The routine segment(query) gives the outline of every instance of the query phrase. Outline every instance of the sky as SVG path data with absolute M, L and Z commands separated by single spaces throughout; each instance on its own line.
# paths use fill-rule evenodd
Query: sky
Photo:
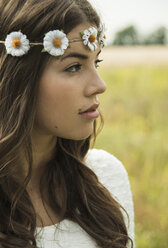
M 168 29 L 168 0 L 89 0 L 92 4 L 97 10 L 106 26 L 108 40 L 113 39 L 115 32 L 129 25 L 134 25 L 142 36 L 147 34 L 153 31 L 159 27 L 164 26 Z

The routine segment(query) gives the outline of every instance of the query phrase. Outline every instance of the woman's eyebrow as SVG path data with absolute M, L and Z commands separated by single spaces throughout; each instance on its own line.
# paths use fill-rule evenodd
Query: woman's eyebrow
M 61 62 L 62 61 L 68 58 L 77 58 L 81 59 L 86 60 L 90 57 L 88 56 L 87 55 L 75 52 L 72 53 L 69 53 L 69 54 L 61 58 Z M 97 54 L 96 56 L 97 56 L 101 53 L 101 49 Z
M 69 54 L 61 58 L 61 61 L 65 60 L 65 59 L 74 57 L 75 58 L 85 59 L 85 60 L 89 58 L 88 56 L 80 53 L 72 52 L 74 53 L 69 53 Z

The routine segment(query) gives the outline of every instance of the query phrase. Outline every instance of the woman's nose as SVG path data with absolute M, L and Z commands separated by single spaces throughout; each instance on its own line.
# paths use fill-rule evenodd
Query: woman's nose
M 85 94 L 88 96 L 96 94 L 103 94 L 101 93 L 105 92 L 106 88 L 106 85 L 104 81 L 100 76 L 97 71 L 97 69 L 95 72 L 91 74 L 88 80 L 89 80 L 89 82 L 86 88 Z

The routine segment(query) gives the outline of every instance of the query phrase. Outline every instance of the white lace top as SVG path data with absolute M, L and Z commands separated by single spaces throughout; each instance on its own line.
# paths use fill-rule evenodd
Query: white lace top
M 120 161 L 115 157 L 109 153 L 103 150 L 92 149 L 88 151 L 86 158 L 86 163 L 95 173 L 98 177 L 101 183 L 110 191 L 113 196 L 124 208 L 127 212 L 129 216 L 129 223 L 126 215 L 123 211 L 123 213 L 128 230 L 129 235 L 134 242 L 134 215 L 133 206 L 132 195 L 129 182 L 127 173 L 124 167 Z M 58 224 L 49 226 L 41 227 L 43 228 L 37 227 L 36 230 L 36 236 L 37 244 L 39 248 L 87 248 L 94 248 L 98 247 L 96 243 L 78 224 L 66 219 L 65 219 Z M 130 247 L 130 245 L 127 246 Z

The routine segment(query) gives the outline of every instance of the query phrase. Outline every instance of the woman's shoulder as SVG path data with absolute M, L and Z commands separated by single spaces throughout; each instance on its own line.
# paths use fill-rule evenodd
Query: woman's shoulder
M 85 161 L 87 166 L 94 171 L 94 172 L 97 176 L 100 182 L 108 189 L 111 194 L 120 204 L 126 211 L 128 213 L 129 219 L 128 221 L 127 215 L 126 215 L 124 211 L 123 213 L 125 220 L 126 225 L 128 229 L 129 236 L 134 240 L 134 209 L 132 195 L 131 188 L 128 175 L 126 170 L 122 162 L 113 155 L 110 153 L 104 150 L 98 149 L 90 149 L 87 154 L 86 157 Z
M 86 156 L 86 160 L 85 160 L 88 167 L 92 169 L 97 175 L 99 177 L 101 177 L 102 181 L 104 177 L 105 181 L 109 180 L 107 179 L 109 178 L 113 179 L 112 183 L 114 183 L 114 186 L 119 183 L 120 179 L 122 181 L 128 177 L 127 172 L 124 166 L 120 160 L 110 153 L 104 150 L 100 149 L 90 149 L 87 154 Z
M 130 184 L 127 172 L 124 166 L 120 160 L 110 153 L 104 150 L 98 149 L 92 149 L 87 152 L 86 160 L 85 160 L 88 167 L 93 170 L 98 177 L 98 178 L 108 190 L 112 193 L 114 197 L 118 199 L 118 201 L 125 202 L 126 199 L 131 198 L 131 191 Z

